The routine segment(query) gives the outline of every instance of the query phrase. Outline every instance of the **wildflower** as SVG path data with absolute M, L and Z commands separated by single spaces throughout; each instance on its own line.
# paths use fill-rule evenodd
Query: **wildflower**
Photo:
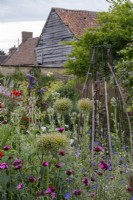
M 51 186 L 48 188 L 47 189 L 45 192 L 45 194 L 50 194 L 54 192 L 55 192 L 55 188 Z
M 59 153 L 59 155 L 64 156 L 66 153 L 66 151 L 64 150 L 60 150 Z
M 103 151 L 105 149 L 103 147 L 98 145 L 99 146 L 94 147 L 94 149 L 93 150 L 97 152 Z
M 56 193 L 54 192 L 53 191 L 50 195 L 52 199 L 55 199 L 56 197 Z
M 11 92 L 11 96 L 16 96 L 16 97 L 21 95 L 22 93 L 20 91 L 16 90 L 12 90 Z
M 44 162 L 43 161 L 42 166 L 47 167 L 49 164 L 49 162 Z
M 22 189 L 23 188 L 23 184 L 21 183 L 19 183 L 17 187 L 17 189 Z
M 73 194 L 77 196 L 81 195 L 82 191 L 77 189 L 73 191 Z
M 63 195 L 64 199 L 68 199 L 72 196 L 71 195 L 70 193 L 66 193 Z
M 131 186 L 127 186 L 126 188 L 128 192 L 133 192 L 133 187 Z
M 93 198 L 95 194 L 96 193 L 92 192 L 89 194 L 91 195 L 89 196 Z
M 2 123 L 3 124 L 7 124 L 9 122 L 7 120 L 3 120 Z
M 62 133 L 64 130 L 64 128 L 60 127 L 61 128 L 56 128 L 57 131 Z
M 14 169 L 17 170 L 22 168 L 22 165 L 21 164 L 19 165 L 14 166 Z
M 100 161 L 99 168 L 105 170 L 109 169 L 108 168 L 108 163 L 107 165 L 104 161 Z
M 69 177 L 67 178 L 66 179 L 67 183 L 70 184 L 72 183 L 72 179 L 73 178 Z
M 0 163 L 0 169 L 5 169 L 9 168 L 9 165 L 6 163 Z
M 92 181 L 88 180 L 86 177 L 82 179 L 82 182 L 86 185 L 84 186 L 89 186 L 91 182 Z
M 98 187 L 97 183 L 95 186 L 94 184 L 91 188 L 93 191 L 93 189 L 97 189 Z
M 56 165 L 55 163 L 55 167 L 59 168 L 63 165 L 61 163 L 57 163 Z
M 43 132 L 46 131 L 46 127 L 41 127 L 41 129 Z
M 101 172 L 95 172 L 100 176 L 102 176 L 104 174 Z
M 3 108 L 3 105 L 0 101 L 0 108 Z
M 36 178 L 32 176 L 29 176 L 28 180 L 30 181 L 28 182 L 32 182 L 32 183 L 36 181 Z
M 4 154 L 1 150 L 0 152 L 0 157 L 1 159 L 4 155 Z
M 72 175 L 74 173 L 73 170 L 67 170 L 66 173 L 68 175 Z
M 133 200 L 133 196 L 132 196 L 130 200 Z
M 5 146 L 4 145 L 3 150 L 8 150 L 12 147 L 9 146 Z
M 16 158 L 12 163 L 12 165 L 16 166 L 21 164 L 22 162 L 22 160 Z

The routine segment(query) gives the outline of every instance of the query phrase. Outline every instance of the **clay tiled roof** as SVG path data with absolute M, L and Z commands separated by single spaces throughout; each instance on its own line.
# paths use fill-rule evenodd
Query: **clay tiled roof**
M 35 64 L 35 54 L 34 50 L 36 46 L 38 41 L 38 37 L 34 38 L 28 38 L 25 42 L 21 43 L 18 49 L 16 50 L 10 55 L 8 57 L 2 64 L 5 65 L 33 65 Z
M 76 35 L 80 36 L 83 32 L 85 28 L 92 27 L 96 27 L 98 26 L 96 22 L 96 12 L 91 11 L 77 10 L 70 10 L 59 8 L 53 8 L 59 16 L 63 22 L 64 22 L 66 26 L 67 25 L 74 35 Z

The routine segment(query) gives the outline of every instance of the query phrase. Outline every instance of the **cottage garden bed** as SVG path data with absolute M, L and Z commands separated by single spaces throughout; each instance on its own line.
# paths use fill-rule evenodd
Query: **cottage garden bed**
M 73 90 L 74 82 L 70 80 L 67 84 L 60 81 L 54 80 L 52 74 L 48 74 L 43 83 L 38 82 L 42 78 L 38 78 L 33 72 L 22 79 L 18 81 L 16 77 L 9 78 L 5 80 L 5 76 L 1 79 L 2 85 L 0 89 L 0 138 L 0 200 L 14 200 L 41 199 L 48 200 L 53 199 L 62 200 L 66 199 L 75 200 L 79 199 L 82 200 L 88 199 L 101 200 L 128 200 L 133 199 L 133 173 L 132 160 L 129 149 L 122 145 L 116 132 L 112 133 L 113 160 L 110 159 L 108 150 L 104 147 L 104 143 L 99 140 L 95 142 L 93 150 L 94 156 L 93 161 L 91 157 L 91 148 L 90 144 L 91 134 L 91 120 L 92 104 L 90 99 L 78 99 Z M 81 112 L 83 118 L 80 137 L 78 133 L 80 116 Z M 114 117 L 114 108 L 110 112 Z

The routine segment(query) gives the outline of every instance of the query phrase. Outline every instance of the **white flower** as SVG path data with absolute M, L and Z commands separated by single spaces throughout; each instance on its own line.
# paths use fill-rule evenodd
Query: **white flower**
M 41 127 L 41 129 L 43 132 L 46 131 L 46 127 Z
M 73 144 L 74 140 L 75 139 L 70 139 L 70 145 Z

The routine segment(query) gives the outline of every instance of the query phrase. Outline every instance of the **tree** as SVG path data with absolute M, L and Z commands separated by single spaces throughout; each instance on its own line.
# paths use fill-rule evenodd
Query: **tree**
M 75 41 L 69 43 L 73 46 L 73 50 L 71 54 L 69 55 L 68 60 L 65 64 L 65 66 L 69 73 L 71 73 L 81 77 L 81 76 L 85 76 L 89 65 L 91 47 L 97 45 L 102 45 L 111 44 L 113 47 L 113 56 L 117 62 L 121 60 L 126 55 L 119 52 L 123 49 L 126 49 L 128 44 L 132 41 L 131 40 L 133 33 L 133 3 L 129 0 L 110 0 L 111 4 L 111 5 L 108 12 L 104 12 L 100 13 L 97 14 L 97 23 L 99 24 L 98 28 L 95 28 L 87 29 L 84 34 Z
M 6 53 L 2 50 L 0 50 L 0 55 L 6 55 Z

